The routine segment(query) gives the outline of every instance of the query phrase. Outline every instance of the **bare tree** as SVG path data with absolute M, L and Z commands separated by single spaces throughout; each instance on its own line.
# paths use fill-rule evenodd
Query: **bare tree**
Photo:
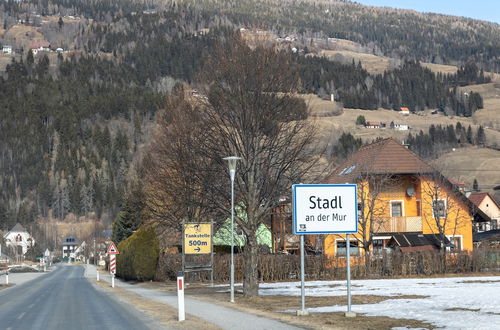
M 303 101 L 292 96 L 298 86 L 297 76 L 292 70 L 290 55 L 259 47 L 251 50 L 240 38 L 236 37 L 218 46 L 216 53 L 209 57 L 199 80 L 205 93 L 196 97 L 196 101 L 178 100 L 179 110 L 170 120 L 170 125 L 164 126 L 170 133 L 162 138 L 158 135 L 154 145 L 160 166 L 150 178 L 152 183 L 161 181 L 165 191 L 156 191 L 158 200 L 165 197 L 170 219 L 179 209 L 179 205 L 186 205 L 183 216 L 196 218 L 201 214 L 214 217 L 220 222 L 225 220 L 230 212 L 228 208 L 230 196 L 226 163 L 222 157 L 234 155 L 241 157 L 236 174 L 236 199 L 245 217 L 236 215 L 235 221 L 246 237 L 246 245 L 244 249 L 244 295 L 253 296 L 258 294 L 257 234 L 259 226 L 268 222 L 272 210 L 278 205 L 279 197 L 290 194 L 292 184 L 301 182 L 319 158 L 315 137 L 315 129 L 304 120 L 307 116 L 307 107 Z M 223 217 L 217 215 L 224 211 Z M 177 93 L 176 98 L 183 98 Z
M 381 231 L 385 231 L 388 220 L 386 216 L 389 206 L 388 201 L 383 199 L 383 195 L 387 191 L 389 187 L 395 183 L 394 177 L 386 173 L 372 173 L 369 171 L 361 171 L 357 180 L 358 198 L 358 235 L 354 235 L 364 251 L 365 265 L 368 270 L 371 264 L 371 252 L 373 241 L 375 234 Z
M 460 194 L 443 175 L 436 171 L 432 173 L 420 176 L 422 195 L 422 217 L 424 222 L 437 233 L 440 244 L 441 251 L 445 254 L 446 235 L 454 237 L 459 229 L 471 222 L 471 217 L 464 211 L 467 207 L 464 201 L 461 201 Z
M 205 111 L 201 109 L 206 106 L 193 98 L 186 98 L 184 89 L 179 86 L 172 94 L 166 104 L 166 109 L 158 118 L 158 127 L 154 135 L 154 140 L 144 162 L 146 184 L 145 189 L 146 201 L 146 211 L 160 234 L 165 233 L 168 237 L 172 229 L 181 231 L 182 219 L 186 222 L 194 222 L 216 218 L 220 214 L 220 210 L 212 205 L 206 197 L 205 187 L 221 183 L 223 173 L 214 176 L 209 173 L 211 166 L 209 161 L 203 156 L 203 152 L 199 147 L 203 137 L 205 129 L 201 114 Z

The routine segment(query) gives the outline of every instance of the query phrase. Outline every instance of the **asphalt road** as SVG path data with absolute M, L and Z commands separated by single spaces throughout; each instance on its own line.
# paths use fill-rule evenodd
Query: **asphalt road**
M 73 329 L 158 329 L 156 322 L 128 305 L 123 304 L 112 298 L 107 293 L 98 290 L 84 278 L 84 267 L 76 266 L 62 265 L 50 273 L 25 283 L 0 291 L 0 329 Z

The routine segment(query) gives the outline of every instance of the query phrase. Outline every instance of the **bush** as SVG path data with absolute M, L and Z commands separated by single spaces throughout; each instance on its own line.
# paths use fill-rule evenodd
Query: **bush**
M 158 239 L 153 228 L 140 228 L 131 236 L 119 243 L 118 248 L 120 252 L 117 256 L 117 276 L 118 276 L 127 280 L 134 280 L 145 281 L 154 279 L 159 257 L 159 246 Z

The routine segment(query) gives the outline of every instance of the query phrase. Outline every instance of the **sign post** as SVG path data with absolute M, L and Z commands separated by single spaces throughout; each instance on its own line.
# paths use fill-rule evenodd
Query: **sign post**
M 347 234 L 347 279 L 348 311 L 345 315 L 351 317 L 356 315 L 351 312 L 350 267 L 350 243 L 349 241 L 350 233 L 357 233 L 358 224 L 357 213 L 357 186 L 353 184 L 338 185 L 334 184 L 298 184 L 293 186 L 293 196 L 292 201 L 293 205 L 293 226 L 294 234 L 301 235 L 301 310 L 297 311 L 297 315 L 307 315 L 308 313 L 305 307 L 304 262 L 304 240 L 303 235 L 308 234 Z
M 119 252 L 114 242 L 110 242 L 112 243 L 108 246 L 107 253 L 110 257 L 110 261 L 109 265 L 111 276 L 111 285 L 113 289 L 114 287 L 114 280 L 116 272 L 116 255 L 120 253 Z
M 210 271 L 211 284 L 213 287 L 213 234 L 213 222 L 207 223 L 183 223 L 183 233 L 182 237 L 183 241 L 182 246 L 182 269 L 185 273 L 199 271 Z M 192 256 L 195 255 L 210 255 L 210 259 L 204 257 L 200 258 L 192 257 L 187 257 L 191 262 L 186 262 L 186 256 Z

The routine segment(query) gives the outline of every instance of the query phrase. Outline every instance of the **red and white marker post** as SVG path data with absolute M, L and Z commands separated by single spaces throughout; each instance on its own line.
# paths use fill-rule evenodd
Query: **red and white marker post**
M 177 274 L 177 279 L 178 299 L 178 321 L 184 321 L 185 319 L 185 315 L 184 294 L 184 273 L 180 270 Z
M 109 265 L 111 276 L 111 285 L 113 289 L 114 287 L 114 280 L 116 272 L 116 255 L 120 253 L 119 252 L 114 242 L 111 242 L 111 243 L 108 248 L 107 253 L 110 257 L 110 261 Z

